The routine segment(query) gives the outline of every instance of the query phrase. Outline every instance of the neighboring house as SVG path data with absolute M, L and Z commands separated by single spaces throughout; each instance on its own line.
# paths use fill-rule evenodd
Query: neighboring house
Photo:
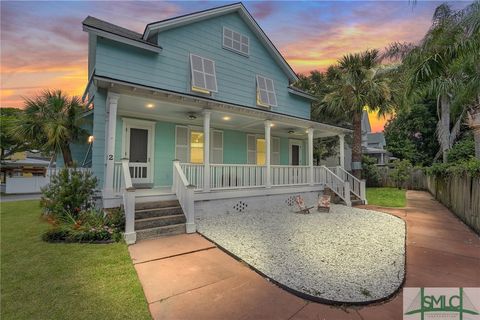
M 371 127 L 368 116 L 368 112 L 364 111 L 362 117 L 362 154 L 376 159 L 378 165 L 387 165 L 391 158 L 392 158 L 389 152 L 385 149 L 386 145 L 385 137 L 383 132 L 375 133 L 371 133 Z M 344 158 L 344 167 L 347 171 L 351 171 L 351 146 L 345 143 L 345 148 L 343 156 Z M 340 156 L 339 154 L 329 157 L 324 162 L 327 167 L 332 167 L 340 165 Z
M 1 191 L 7 194 L 38 193 L 40 189 L 49 183 L 48 170 L 47 170 L 50 165 L 50 160 L 36 153 L 28 152 L 17 152 L 1 162 Z
M 264 205 L 292 206 L 292 196 L 299 194 L 315 199 L 327 185 L 350 204 L 350 194 L 346 178 L 349 173 L 337 172 L 338 176 L 324 167 L 313 167 L 313 139 L 330 136 L 344 137 L 350 130 L 309 120 L 312 96 L 292 86 L 298 77 L 243 5 L 237 3 L 148 24 L 143 35 L 89 16 L 83 22 L 83 29 L 89 34 L 88 65 L 89 80 L 84 98 L 93 107 L 91 133 L 94 137 L 91 152 L 91 169 L 99 179 L 104 207 L 124 205 L 126 213 L 126 242 L 163 233 L 164 222 L 152 223 L 144 229 L 145 219 L 140 219 L 139 208 L 144 208 L 140 216 L 145 217 L 145 210 L 159 210 L 167 204 L 158 201 L 178 201 L 186 217 L 186 232 L 196 232 L 193 215 L 209 209 L 239 211 L 249 210 Z M 364 198 L 359 181 L 349 188 L 360 197 Z M 136 203 L 137 221 L 134 213 Z

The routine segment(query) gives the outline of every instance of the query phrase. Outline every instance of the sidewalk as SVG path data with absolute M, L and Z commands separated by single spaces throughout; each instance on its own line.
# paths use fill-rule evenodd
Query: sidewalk
M 129 247 L 130 254 L 141 282 L 154 319 L 352 319 L 402 319 L 402 295 L 401 291 L 391 300 L 379 304 L 360 307 L 339 308 L 307 301 L 289 293 L 274 285 L 240 262 L 234 259 L 198 234 L 191 234 L 144 241 Z M 407 222 L 407 273 L 405 287 L 480 286 L 480 239 L 444 207 L 425 192 L 409 191 L 407 195 L 407 208 L 391 209 L 368 206 L 368 208 L 397 215 Z

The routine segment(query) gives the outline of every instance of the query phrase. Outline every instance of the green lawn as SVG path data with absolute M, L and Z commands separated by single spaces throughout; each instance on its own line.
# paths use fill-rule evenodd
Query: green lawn
M 367 198 L 368 204 L 373 205 L 388 207 L 404 207 L 406 204 L 406 190 L 401 190 L 397 188 L 367 188 L 366 192 L 367 194 Z
M 1 222 L 1 310 L 0 319 L 151 319 L 143 292 L 130 258 L 125 244 L 96 245 L 92 244 L 54 244 L 46 243 L 41 240 L 41 233 L 50 226 L 40 218 L 38 200 L 2 203 L 0 212 Z

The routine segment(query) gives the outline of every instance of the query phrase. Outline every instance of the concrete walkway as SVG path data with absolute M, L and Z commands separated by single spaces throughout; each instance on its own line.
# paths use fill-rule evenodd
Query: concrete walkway
M 144 241 L 129 247 L 130 254 L 143 287 L 153 319 L 336 319 L 402 319 L 402 295 L 401 291 L 389 301 L 369 306 L 341 308 L 306 301 L 283 290 L 269 282 L 240 262 L 234 259 L 198 234 L 191 234 Z M 407 273 L 405 287 L 467 287 L 480 287 L 480 239 L 450 212 L 425 192 L 408 191 L 407 196 L 407 207 L 400 209 L 390 209 L 368 206 L 368 208 L 397 215 L 407 222 Z

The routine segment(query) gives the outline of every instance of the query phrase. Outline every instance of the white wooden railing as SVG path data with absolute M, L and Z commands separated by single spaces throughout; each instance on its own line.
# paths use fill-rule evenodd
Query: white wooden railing
M 146 172 L 149 170 L 149 165 L 145 163 L 141 163 L 131 162 L 129 164 L 129 168 L 130 175 L 132 179 L 146 179 L 150 173 Z
M 318 170 L 323 172 L 318 173 L 325 178 L 325 185 L 338 195 L 338 196 L 344 200 L 347 206 L 351 206 L 350 188 L 350 184 L 343 180 L 332 171 L 328 167 L 323 166 Z
M 336 166 L 336 175 L 340 177 L 343 181 L 349 182 L 351 190 L 351 192 L 366 204 L 366 189 L 365 180 L 361 180 L 354 176 L 350 173 L 340 166 Z
M 203 189 L 204 181 L 204 166 L 203 164 L 181 163 L 180 165 L 182 170 L 190 184 L 195 186 L 195 190 L 198 190 Z
M 182 209 L 186 217 L 186 233 L 192 233 L 196 232 L 194 217 L 194 192 L 195 186 L 191 185 L 187 179 L 183 171 L 179 161 L 175 160 L 173 162 L 173 177 L 172 190 L 176 195 Z
M 265 176 L 266 170 L 266 166 L 252 165 L 222 164 L 210 164 L 210 186 L 212 190 L 229 189 L 259 187 L 265 186 L 266 180 Z
M 124 237 L 127 244 L 132 244 L 136 242 L 135 221 L 135 188 L 133 187 L 132 180 L 130 174 L 130 170 L 129 163 L 128 159 L 122 159 L 121 165 L 122 189 L 121 187 L 122 193 L 123 201 L 125 216 L 125 230 Z
M 275 165 L 271 165 L 271 175 L 272 185 L 280 186 L 287 185 L 303 185 L 309 183 L 308 179 L 309 173 L 309 166 L 295 166 Z
M 117 193 L 117 195 L 122 193 L 123 183 L 123 175 L 122 162 L 115 162 L 114 165 L 113 184 L 113 190 L 116 195 Z

